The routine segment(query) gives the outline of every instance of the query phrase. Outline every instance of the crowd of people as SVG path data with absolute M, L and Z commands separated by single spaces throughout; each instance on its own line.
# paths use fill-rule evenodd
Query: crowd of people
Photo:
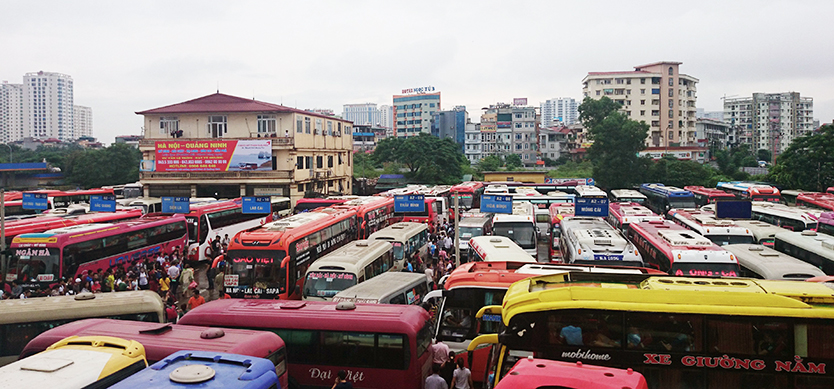
M 420 272 L 425 273 L 430 283 L 437 285 L 439 281 L 443 276 L 451 273 L 456 268 L 454 249 L 454 226 L 444 219 L 443 223 L 435 223 L 429 236 L 429 243 L 426 258 L 420 257 L 418 253 L 414 253 L 404 265 L 403 271 L 408 272 Z

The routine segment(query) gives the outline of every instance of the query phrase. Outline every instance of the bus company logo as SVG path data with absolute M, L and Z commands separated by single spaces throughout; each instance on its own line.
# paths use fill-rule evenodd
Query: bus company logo
M 318 380 L 329 382 L 334 379 L 335 375 L 332 374 L 332 370 L 323 370 L 315 367 L 309 369 L 311 379 L 320 379 Z M 364 381 L 365 377 L 364 372 L 358 371 L 347 370 L 347 375 L 346 379 L 349 381 L 358 382 Z
M 584 350 L 579 349 L 576 351 L 570 351 L 562 352 L 562 358 L 579 359 L 597 361 L 606 361 L 611 360 L 610 354 L 598 354 L 594 353 L 589 350 Z
M 768 362 L 761 359 L 736 358 L 725 354 L 717 357 L 707 356 L 697 356 L 687 355 L 680 358 L 680 364 L 686 367 L 694 367 L 733 370 L 750 370 L 761 371 L 768 368 Z M 794 356 L 794 360 L 783 361 L 779 360 L 774 361 L 773 371 L 782 372 L 826 375 L 826 364 L 804 361 L 801 356 Z M 643 363 L 647 365 L 671 365 L 673 362 L 671 354 L 656 354 L 646 353 Z
M 310 244 L 309 240 L 305 239 L 296 243 L 296 252 L 301 252 L 305 251 L 310 248 Z
M 143 250 L 123 255 L 109 261 L 110 266 L 114 266 L 128 262 L 146 258 L 151 257 L 158 253 L 162 251 L 162 246 L 156 246 Z
M 30 256 L 28 257 L 37 256 L 49 256 L 49 250 L 45 248 L 26 248 L 22 249 L 16 249 L 15 256 L 23 257 Z

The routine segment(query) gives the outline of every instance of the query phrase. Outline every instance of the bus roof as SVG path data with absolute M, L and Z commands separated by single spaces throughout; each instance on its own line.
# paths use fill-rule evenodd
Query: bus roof
M 679 221 L 702 235 L 718 234 L 727 235 L 725 234 L 738 235 L 753 236 L 749 229 L 737 225 L 733 220 L 727 219 L 717 219 L 714 213 L 700 210 L 684 210 L 676 209 L 671 212 L 672 218 Z
M 404 241 L 406 237 L 411 236 L 428 229 L 427 225 L 423 223 L 411 222 L 399 222 L 388 226 L 371 234 L 368 238 L 369 241 L 376 240 L 396 241 L 400 242 Z
M 735 224 L 750 230 L 754 237 L 757 241 L 763 239 L 774 238 L 776 234 L 785 230 L 784 228 L 776 226 L 772 224 L 757 220 L 734 220 Z
M 685 186 L 684 189 L 699 194 L 707 196 L 728 199 L 735 199 L 735 196 L 722 190 L 714 188 L 709 188 L 701 186 Z
M 816 254 L 829 261 L 834 260 L 834 237 L 816 232 L 811 230 L 799 231 L 786 231 L 777 233 L 775 237 L 776 241 L 782 241 Z
M 666 186 L 661 183 L 645 183 L 641 185 L 641 189 L 661 196 L 668 197 L 691 197 L 694 195 L 690 191 L 675 187 L 671 186 Z
M 119 233 L 123 230 L 128 228 L 156 224 L 167 224 L 179 221 L 185 222 L 184 217 L 180 214 L 172 216 L 150 216 L 124 221 L 119 221 L 115 223 L 95 223 L 75 225 L 63 227 L 45 231 L 41 233 L 29 233 L 16 236 L 13 240 L 13 244 L 18 243 L 55 243 L 57 236 L 66 236 L 67 241 L 82 240 L 93 233 L 102 233 L 106 235 L 111 235 Z
M 594 252 L 604 252 L 608 251 L 621 252 L 627 248 L 630 244 L 620 233 L 601 218 L 572 216 L 564 218 L 561 223 L 561 228 L 565 231 L 569 231 L 573 234 L 568 234 L 568 238 L 578 242 L 589 249 Z
M 514 283 L 505 295 L 502 312 L 502 319 L 506 325 L 516 314 L 557 309 L 573 309 L 593 306 L 599 309 L 673 313 L 702 313 L 735 316 L 771 316 L 817 318 L 834 318 L 834 310 L 830 306 L 834 301 L 834 290 L 817 283 L 793 281 L 773 281 L 767 280 L 646 276 L 638 283 L 618 281 L 576 284 L 565 281 L 565 275 L 552 275 L 531 278 Z
M 429 319 L 429 314 L 422 307 L 409 305 L 377 304 L 354 304 L 353 309 L 337 309 L 337 303 L 312 301 L 265 300 L 224 299 L 211 301 L 186 313 L 177 323 L 187 325 L 203 325 L 223 327 L 278 329 L 340 330 L 349 329 L 356 331 L 397 333 L 407 331 L 417 332 Z
M 484 183 L 477 181 L 468 181 L 453 186 L 450 188 L 451 192 L 463 192 L 474 191 L 484 187 Z
M 318 259 L 308 268 L 308 272 L 324 270 L 345 270 L 350 267 L 354 267 L 361 263 L 368 258 L 374 258 L 379 256 L 388 251 L 392 250 L 392 246 L 389 242 L 383 241 L 357 240 L 347 244 L 324 256 Z
M 825 276 L 826 274 L 818 268 L 810 264 L 770 248 L 760 245 L 740 244 L 725 245 L 723 248 L 735 255 L 738 260 L 740 266 L 749 269 L 759 275 L 763 276 L 767 279 L 803 280 L 819 276 Z
M 459 227 L 481 227 L 485 224 L 491 221 L 491 217 L 485 215 L 481 216 L 463 217 L 459 222 Z
M 338 205 L 345 206 L 355 206 L 360 207 L 372 205 L 381 205 L 385 203 L 393 204 L 393 199 L 391 198 L 379 196 L 363 196 L 344 201 Z
M 590 365 L 579 362 L 566 362 L 535 358 L 531 357 L 521 358 L 502 380 L 496 385 L 494 389 L 541 388 L 586 388 L 609 389 L 648 389 L 645 377 L 631 369 L 621 369 Z
M 145 322 L 107 319 L 86 319 L 65 324 L 42 333 L 29 342 L 21 355 L 25 356 L 39 352 L 58 340 L 71 336 L 109 336 L 134 340 L 144 345 L 147 360 L 154 362 L 162 360 L 169 355 L 179 350 L 199 350 L 248 355 L 261 357 L 271 354 L 284 346 L 283 340 L 275 333 L 241 329 L 224 329 L 220 331 L 215 328 L 191 325 L 150 323 Z
M 665 218 L 656 214 L 648 208 L 638 203 L 628 202 L 617 202 L 609 204 L 609 211 L 615 217 L 622 220 L 622 223 L 630 223 L 630 218 L 635 222 L 655 220 L 661 221 Z
M 615 189 L 610 192 L 613 197 L 618 198 L 637 198 L 646 199 L 646 196 L 636 190 L 630 189 Z
M 115 316 L 137 313 L 137 307 L 147 306 L 146 312 L 164 312 L 164 303 L 157 293 L 150 291 L 124 291 L 126 292 L 110 293 L 82 294 L 70 296 L 39 297 L 24 299 L 12 299 L 0 300 L 0 324 L 22 323 L 43 321 L 84 319 L 92 317 Z
M 596 186 L 588 185 L 577 185 L 574 189 L 579 197 L 584 197 L 588 196 L 599 197 L 603 197 L 608 198 L 607 194 Z
M 470 249 L 474 251 L 482 258 L 486 261 L 524 261 L 536 263 L 536 258 L 534 258 L 511 239 L 504 236 L 492 235 L 494 236 L 482 236 L 474 237 L 469 240 Z
M 632 223 L 631 227 L 645 236 L 654 243 L 660 243 L 668 247 L 672 250 L 708 250 L 725 252 L 721 248 L 705 237 L 691 230 L 669 221 L 648 221 L 650 222 Z
M 411 284 L 420 283 L 427 283 L 427 279 L 425 273 L 418 273 L 389 271 L 340 291 L 333 298 L 334 302 L 342 301 L 365 302 L 373 301 L 377 302 L 394 293 L 401 293 L 401 288 L 406 287 Z M 418 300 L 422 300 L 423 296 L 415 296 Z

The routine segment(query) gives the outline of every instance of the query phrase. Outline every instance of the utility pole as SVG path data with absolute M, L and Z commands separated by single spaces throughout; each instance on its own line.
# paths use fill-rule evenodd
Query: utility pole
M 0 262 L 2 270 L 2 275 L 4 282 L 7 272 L 7 259 L 5 253 L 6 246 L 5 239 L 5 203 L 4 199 L 5 195 L 5 177 L 6 173 L 4 171 L 3 176 L 3 185 L 0 189 Z
M 459 236 L 460 232 L 459 225 L 459 192 L 451 192 L 454 197 L 454 220 L 455 238 L 454 242 L 455 254 L 455 267 L 460 266 L 460 253 Z

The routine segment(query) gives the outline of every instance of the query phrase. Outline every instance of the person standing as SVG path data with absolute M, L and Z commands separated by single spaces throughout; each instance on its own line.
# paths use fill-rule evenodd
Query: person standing
M 425 385 L 425 389 L 450 389 L 446 382 L 439 374 L 441 367 L 440 365 L 435 363 L 436 364 L 432 364 L 432 374 L 426 378 Z
M 449 355 L 450 350 L 448 346 L 440 340 L 435 339 L 435 343 L 432 345 L 430 350 L 432 354 L 432 363 L 441 366 L 447 359 Z
M 347 374 L 346 370 L 340 370 L 337 375 L 337 379 L 331 389 L 351 389 L 353 388 L 351 383 L 347 381 Z
M 205 303 L 205 299 L 202 297 L 197 289 L 192 290 L 193 296 L 188 300 L 187 307 L 188 311 L 190 311 L 195 308 Z
M 173 261 L 171 265 L 167 270 L 167 273 L 170 278 L 170 290 L 176 297 L 179 284 L 180 269 L 177 261 Z
M 445 381 L 450 388 L 453 387 L 453 380 L 455 369 L 455 353 L 450 350 L 448 359 L 442 366 L 439 374 Z
M 454 371 L 453 376 L 454 389 L 472 389 L 474 388 L 470 370 L 464 366 L 464 363 L 463 359 L 458 359 L 457 364 L 458 368 Z

